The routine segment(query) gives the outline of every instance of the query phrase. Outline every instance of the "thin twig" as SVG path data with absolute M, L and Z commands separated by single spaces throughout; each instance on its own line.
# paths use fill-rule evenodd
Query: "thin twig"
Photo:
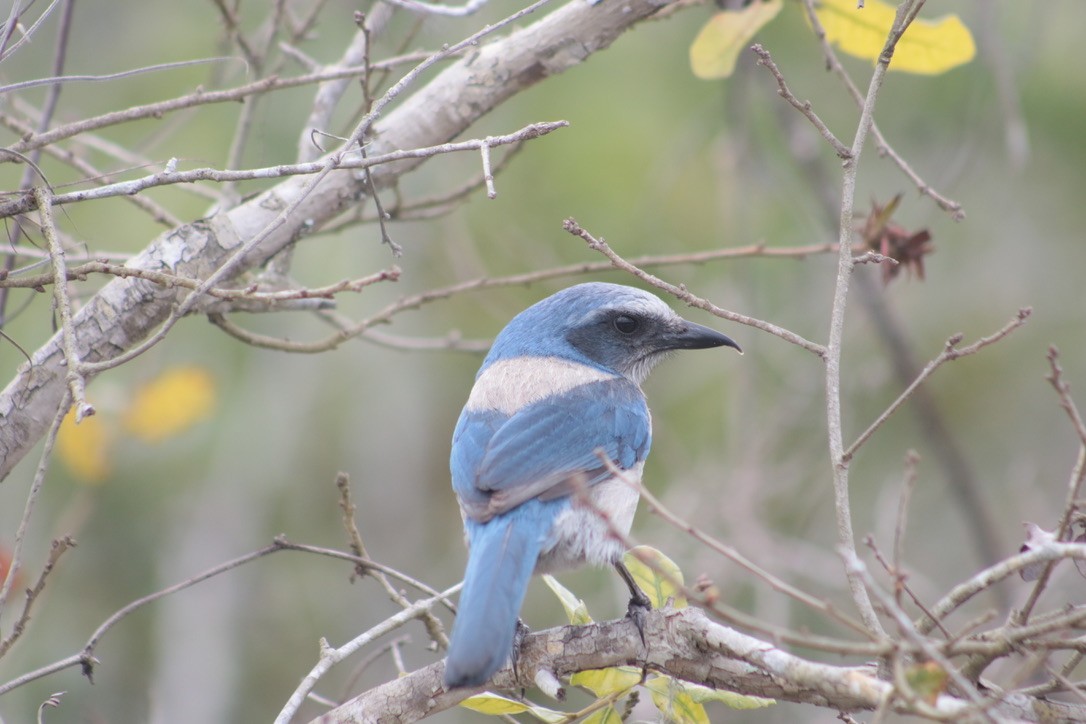
M 271 76 L 234 88 L 215 91 L 200 90 L 184 96 L 107 113 L 73 122 L 23 139 L 9 146 L 9 150 L 25 152 L 94 130 L 122 123 L 149 118 L 157 118 L 174 111 L 211 104 L 243 101 L 250 96 L 346 77 L 359 77 L 367 71 L 363 67 L 354 67 L 330 70 L 288 78 Z M 407 55 L 371 64 L 371 69 L 397 67 L 406 63 L 417 62 L 420 57 L 431 58 L 433 54 L 412 53 Z M 447 52 L 440 56 L 442 60 L 460 53 L 464 48 L 457 47 L 455 51 Z M 0 157 L 0 162 L 8 161 Z
M 394 258 L 402 257 L 403 247 L 391 238 L 386 223 L 390 218 L 384 209 L 372 174 L 367 167 L 364 171 L 367 184 L 369 188 L 370 196 L 373 201 L 376 212 L 376 218 L 378 222 L 382 243 L 388 246 Z M 359 139 L 359 151 L 364 161 L 367 157 L 364 140 Z
M 886 140 L 877 124 L 872 121 L 870 131 L 875 140 L 878 155 L 889 157 L 917 188 L 920 194 L 931 198 L 938 207 L 949 214 L 953 220 L 958 221 L 965 219 L 965 213 L 961 204 L 942 195 L 920 177 L 905 160 Z M 841 79 L 846 89 L 861 110 L 865 104 L 865 97 L 860 91 L 844 67 L 826 36 L 825 30 L 818 17 L 814 6 L 815 0 L 802 0 L 806 15 L 826 57 L 829 68 Z
M 105 634 L 130 614 L 148 604 L 268 555 L 282 551 L 296 551 L 327 556 L 361 565 L 398 579 L 418 589 L 433 600 L 451 605 L 446 598 L 450 592 L 440 593 L 423 583 L 393 568 L 340 551 L 293 543 L 279 535 L 272 544 L 260 549 L 215 566 L 195 576 L 131 602 L 115 612 L 95 629 L 80 652 L 61 659 L 4 683 L 0 684 L 0 695 L 44 677 L 71 667 L 82 666 L 85 675 L 91 676 L 95 665 L 94 650 Z M 11 569 L 15 571 L 20 537 L 16 537 L 16 548 Z M 49 454 L 55 431 L 47 440 L 44 454 Z
M 58 205 L 136 194 L 146 189 L 165 185 L 186 184 L 204 180 L 218 182 L 282 178 L 297 175 L 318 175 L 333 170 L 364 169 L 401 160 L 429 158 L 441 154 L 478 150 L 485 142 L 494 145 L 507 145 L 537 138 L 569 125 L 566 121 L 532 123 L 513 133 L 488 138 L 446 143 L 428 147 L 394 151 L 376 156 L 339 157 L 330 167 L 329 159 L 297 164 L 284 164 L 262 168 L 238 170 L 203 168 L 181 171 L 167 169 L 147 176 L 95 188 L 54 195 L 52 203 Z M 32 196 L 0 204 L 0 218 L 28 212 L 36 208 Z
M 904 538 L 908 516 L 909 504 L 918 479 L 917 467 L 920 459 L 917 451 L 909 449 L 906 454 L 904 463 L 905 471 L 898 506 L 894 533 L 893 550 L 893 568 L 898 571 L 902 570 L 904 555 Z
M 47 146 L 38 150 L 44 152 L 77 170 L 84 176 L 83 180 L 103 186 L 114 182 L 113 178 L 117 173 L 104 173 L 70 149 L 53 146 Z M 145 195 L 128 195 L 124 199 L 151 215 L 156 222 L 172 228 L 183 225 L 183 221 L 157 202 Z M 33 133 L 32 127 L 17 119 L 0 114 L 0 122 L 21 133 Z M 58 185 L 53 188 L 58 189 L 75 185 L 72 183 Z
M 55 539 L 52 543 L 47 560 L 33 586 L 27 589 L 22 611 L 19 617 L 14 623 L 10 634 L 0 642 L 0 658 L 2 658 L 11 647 L 21 636 L 30 620 L 34 605 L 43 591 L 48 577 L 65 552 L 77 544 L 72 538 L 66 536 L 60 539 Z
M 438 591 L 425 583 L 399 570 L 373 560 L 335 549 L 292 542 L 283 535 L 277 535 L 274 540 L 276 545 L 282 549 L 314 554 L 353 563 L 356 567 L 360 566 L 368 570 L 379 572 L 389 577 L 394 578 L 408 585 L 429 596 L 435 596 L 440 595 Z M 450 611 L 456 608 L 449 604 Z
M 462 5 L 435 4 L 418 0 L 383 0 L 387 3 L 410 11 L 427 14 L 455 17 L 463 17 L 473 14 L 487 4 L 488 0 L 468 0 Z
M 822 358 L 826 356 L 826 349 L 786 329 L 765 321 L 722 309 L 708 301 L 689 292 L 685 287 L 675 286 L 641 269 L 618 255 L 602 239 L 598 239 L 582 227 L 571 217 L 563 222 L 563 228 L 572 235 L 582 238 L 590 248 L 606 256 L 614 267 L 627 272 L 651 285 L 667 292 L 690 306 L 701 309 L 721 318 L 753 327 L 769 333 L 803 348 Z
M 105 75 L 74 75 L 60 76 L 30 80 L 0 86 L 0 95 L 42 86 L 58 86 L 80 82 L 102 82 L 128 78 L 133 76 L 197 65 L 233 61 L 238 59 L 230 57 L 217 57 L 215 58 L 196 59 L 152 65 Z
M 373 326 L 387 323 L 398 314 L 463 293 L 510 286 L 520 286 L 568 276 L 606 271 L 614 268 L 613 262 L 591 262 L 502 277 L 483 277 L 409 296 L 391 304 L 367 318 L 355 323 L 324 310 L 322 317 L 332 322 L 338 331 L 329 337 L 312 342 L 302 342 L 252 333 L 219 316 L 212 319 L 223 331 L 246 343 L 259 347 L 297 353 L 314 354 L 330 350 L 359 335 L 369 335 Z M 639 257 L 630 262 L 639 266 L 697 264 L 728 258 L 755 258 L 764 256 L 801 259 L 811 255 L 834 251 L 831 245 L 814 245 L 772 248 L 760 243 L 748 246 L 682 254 Z M 413 349 L 460 349 L 457 337 L 426 343 L 420 346 L 408 345 Z M 463 348 L 473 352 L 484 351 L 489 346 L 473 343 Z M 383 344 L 391 342 L 375 334 L 374 341 Z
M 489 136 L 480 147 L 483 176 L 487 191 L 487 195 L 489 199 L 496 199 L 497 193 L 494 183 L 494 176 L 491 169 L 490 154 L 491 146 Z
M 28 27 L 18 22 L 19 13 L 30 5 L 19 2 L 12 2 L 12 9 L 5 28 L 3 41 L 0 45 L 0 60 L 4 60 L 11 56 L 17 49 L 30 40 L 38 28 L 42 25 L 61 0 L 52 0 L 39 17 Z M 22 37 L 9 48 L 7 43 L 17 27 L 21 30 Z
M 849 462 L 843 444 L 843 425 L 841 405 L 841 366 L 844 332 L 844 322 L 850 278 L 855 266 L 852 249 L 854 230 L 854 210 L 858 163 L 873 123 L 876 101 L 897 41 L 908 26 L 907 16 L 909 1 L 899 6 L 895 20 L 871 77 L 848 158 L 843 163 L 839 226 L 838 268 L 834 290 L 825 360 L 826 364 L 825 376 L 827 423 L 835 505 L 835 515 L 839 546 L 849 555 L 857 556 L 850 505 L 849 476 Z M 872 604 L 867 589 L 854 567 L 846 566 L 849 589 L 862 618 L 873 634 L 883 637 L 885 633 Z
M 959 334 L 954 335 L 947 340 L 942 351 L 937 357 L 930 361 L 913 381 L 899 396 L 843 453 L 842 459 L 846 462 L 852 459 L 860 447 L 905 403 L 918 387 L 922 384 L 943 364 L 975 353 L 988 346 L 1001 340 L 1026 323 L 1033 311 L 1029 307 L 1020 309 L 1015 317 L 993 334 L 979 339 L 971 345 L 959 348 L 963 335 Z
M 1070 394 L 1070 386 L 1063 378 L 1063 370 L 1059 362 L 1059 350 L 1053 345 L 1049 350 L 1047 356 L 1050 367 L 1050 373 L 1046 378 L 1057 393 L 1061 406 L 1067 414 L 1082 444 L 1086 446 L 1086 424 L 1073 399 Z M 1066 521 L 1061 523 L 1060 533 L 1066 532 Z
M 901 594 L 906 594 L 917 608 L 931 619 L 935 620 L 928 608 L 908 585 L 908 576 L 903 567 L 894 565 L 884 557 L 873 536 L 869 534 L 864 539 L 864 543 L 871 551 L 876 560 L 893 580 L 896 605 L 901 606 Z M 951 638 L 950 632 L 939 622 L 938 627 L 947 639 Z
M 1068 483 L 1064 505 L 1056 528 L 1055 539 L 1061 541 L 1067 539 L 1077 507 L 1076 503 L 1086 475 L 1086 425 L 1070 393 L 1070 386 L 1063 378 L 1063 369 L 1059 362 L 1059 351 L 1054 345 L 1048 349 L 1047 358 L 1050 368 L 1050 373 L 1046 378 L 1057 393 L 1061 407 L 1067 414 L 1075 431 L 1080 438 L 1080 449 Z M 1023 625 L 1028 619 L 1041 593 L 1045 587 L 1053 566 L 1046 566 L 1025 604 L 1013 614 L 1011 621 L 1017 625 Z
M 990 700 L 986 701 L 984 697 L 971 682 L 966 679 L 943 653 L 915 627 L 903 610 L 896 603 L 874 580 L 864 563 L 860 560 L 854 551 L 842 549 L 841 553 L 850 572 L 862 581 L 889 616 L 893 618 L 902 636 L 913 643 L 930 660 L 938 664 L 956 686 L 958 695 L 965 697 L 977 705 L 983 718 L 991 722 L 992 718 L 987 709 L 995 705 L 998 701 Z
M 321 653 L 318 661 L 290 697 L 276 718 L 274 724 L 288 724 L 317 682 L 330 668 L 381 636 L 428 612 L 436 605 L 448 602 L 448 598 L 462 587 L 462 582 L 447 589 L 439 595 L 417 601 L 407 608 L 388 618 L 339 648 L 332 649 L 324 638 L 320 640 Z
M 341 154 L 333 154 L 321 162 L 322 167 L 289 204 L 285 205 L 261 230 L 238 246 L 223 263 L 178 304 L 171 309 L 170 313 L 155 333 L 116 356 L 102 362 L 81 364 L 81 371 L 86 374 L 95 374 L 121 365 L 137 357 L 159 343 L 179 320 L 192 310 L 208 290 L 231 276 L 238 265 L 274 231 L 287 222 L 328 174 L 339 167 L 343 163 Z M 360 124 L 345 146 L 349 148 L 359 140 L 367 123 L 375 119 L 377 115 L 369 115 Z M 472 38 L 479 38 L 503 25 L 504 21 L 475 34 Z M 564 122 L 557 124 L 535 124 L 550 126 L 550 130 L 561 126 Z M 548 0 L 539 0 L 532 8 L 539 6 Z M 522 15 L 527 11 L 522 11 L 509 17 L 514 18 Z
M 735 548 L 722 542 L 682 519 L 667 508 L 642 484 L 626 475 L 615 475 L 624 483 L 639 493 L 651 512 L 657 515 L 670 524 L 762 580 L 772 588 L 842 624 L 854 632 L 867 636 L 869 633 L 862 623 L 841 612 L 829 601 L 815 597 L 779 578 L 752 561 Z M 607 460 L 611 468 L 614 464 Z
M 0 584 L 0 612 L 3 611 L 17 574 L 20 568 L 24 541 L 36 503 L 40 495 L 45 479 L 45 475 L 51 460 L 57 434 L 71 404 L 71 393 L 67 390 L 63 396 L 46 435 L 37 466 L 24 507 L 11 549 L 10 560 L 6 577 Z M 6 690 L 0 685 L 0 696 Z
M 316 299 L 332 299 L 337 294 L 343 292 L 359 292 L 371 285 L 385 281 L 397 281 L 401 273 L 400 268 L 394 265 L 388 268 L 358 279 L 346 280 L 320 287 L 283 289 L 271 291 L 260 291 L 259 286 L 255 284 L 242 288 L 211 288 L 203 292 L 208 296 L 228 301 L 242 301 L 263 303 L 270 306 L 289 300 Z M 64 270 L 64 280 L 84 280 L 91 274 L 99 273 L 122 278 L 137 278 L 151 281 L 165 288 L 182 288 L 194 290 L 200 286 L 201 280 L 103 261 L 92 261 Z M 0 287 L 37 289 L 49 284 L 56 284 L 57 276 L 55 272 L 27 277 L 14 277 L 0 281 Z
M 1076 501 L 1086 475 L 1086 443 L 1080 445 L 1077 458 L 1068 482 L 1067 494 L 1054 539 L 1060 541 L 1065 539 L 1070 528 L 1072 517 L 1077 508 Z M 1017 626 L 1024 625 L 1028 620 L 1041 595 L 1046 588 L 1051 575 L 1054 569 L 1054 564 L 1048 564 L 1042 570 L 1024 604 L 1017 609 L 1012 611 L 1008 619 L 1009 624 Z
M 789 89 L 778 67 L 773 60 L 769 52 L 760 44 L 755 44 L 750 48 L 759 58 L 758 64 L 764 66 L 775 78 L 779 87 L 778 94 L 806 117 L 832 147 L 840 159 L 847 159 L 851 157 L 852 150 L 840 141 L 813 110 L 810 101 L 800 101 Z
M 74 0 L 65 0 L 58 29 L 53 65 L 53 74 L 60 74 L 64 71 L 67 55 L 74 12 Z M 35 173 L 41 178 L 42 183 L 49 185 L 42 171 L 38 166 L 41 156 L 40 150 L 30 151 L 29 156 L 20 158 L 25 164 L 18 188 L 25 191 L 34 183 Z M 63 87 L 58 85 L 49 88 L 37 124 L 36 132 L 46 131 L 52 120 Z M 16 218 L 9 231 L 8 242 L 12 246 L 19 241 L 22 235 L 22 219 Z M 8 318 L 6 313 L 8 294 L 6 290 L 0 289 L 0 327 Z M 1 268 L 5 272 L 13 270 L 15 258 L 7 255 Z M 15 22 L 17 2 L 13 2 L 9 22 Z M 54 3 L 47 8 L 41 19 L 45 18 L 56 4 Z M 9 26 L 4 39 L 5 44 L 14 28 Z M 16 152 L 10 154 L 18 158 L 23 155 Z M 29 33 L 25 33 L 23 40 L 28 37 Z
M 934 605 L 930 607 L 931 614 L 920 617 L 915 625 L 920 632 L 926 634 L 935 626 L 934 619 L 943 620 L 950 614 L 978 594 L 1026 567 L 1048 562 L 1066 559 L 1086 560 L 1086 546 L 1078 543 L 1068 543 L 1052 541 L 1041 544 L 1027 552 L 1016 554 L 982 570 L 956 586 L 947 593 Z
M 351 499 L 349 478 L 345 472 L 337 474 L 336 485 L 340 493 L 340 506 L 343 512 L 343 522 L 353 551 L 361 558 L 369 558 L 354 519 L 355 508 Z M 363 564 L 358 564 L 355 570 L 358 575 L 372 575 L 378 582 L 392 601 L 403 608 L 408 608 L 413 604 L 390 583 L 387 576 L 381 571 L 367 567 Z M 448 648 L 448 639 L 439 620 L 429 610 L 420 615 L 430 637 L 441 648 Z
M 86 417 L 95 414 L 95 409 L 86 399 L 85 389 L 86 381 L 80 368 L 80 361 L 72 320 L 72 312 L 66 284 L 62 282 L 54 284 L 53 289 L 55 303 L 60 315 L 62 338 L 62 345 L 67 366 L 66 379 L 75 408 L 75 422 L 79 423 Z M 32 191 L 39 212 L 41 229 L 49 248 L 54 278 L 63 280 L 67 278 L 64 256 L 64 250 L 58 239 L 52 214 L 52 206 L 49 193 L 44 187 L 36 186 Z
M 587 489 L 582 485 L 573 492 L 574 504 L 593 512 L 607 527 L 608 534 L 639 560 L 658 574 L 685 597 L 696 602 L 709 613 L 730 624 L 749 629 L 770 637 L 775 641 L 840 654 L 849 653 L 868 656 L 882 656 L 890 653 L 891 645 L 887 639 L 877 642 L 853 642 L 810 634 L 798 633 L 762 620 L 757 617 L 723 604 L 714 586 L 692 588 L 670 571 L 662 569 L 658 562 L 636 550 L 637 544 L 630 536 L 616 527 L 609 512 L 601 508 L 587 493 Z M 618 468 L 602 449 L 596 449 L 596 456 L 612 475 L 631 484 L 626 471 Z

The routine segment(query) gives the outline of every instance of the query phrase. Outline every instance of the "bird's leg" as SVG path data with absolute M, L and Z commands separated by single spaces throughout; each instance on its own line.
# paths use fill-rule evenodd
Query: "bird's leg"
M 516 628 L 514 634 L 512 650 L 510 654 L 511 662 L 515 680 L 519 682 L 520 678 L 520 673 L 518 669 L 519 658 L 522 645 L 526 637 L 530 632 L 529 627 L 518 617 L 516 623 Z M 526 693 L 522 687 L 522 696 Z
M 646 613 L 652 610 L 652 605 L 650 600 L 644 592 L 638 587 L 626 566 L 619 560 L 614 563 L 615 568 L 630 590 L 631 596 L 627 610 L 627 616 L 636 626 L 643 645 L 647 646 L 644 631 Z

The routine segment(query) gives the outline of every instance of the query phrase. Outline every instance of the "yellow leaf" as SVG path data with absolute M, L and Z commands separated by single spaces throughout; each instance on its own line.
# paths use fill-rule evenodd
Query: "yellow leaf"
M 743 695 L 729 691 L 712 689 L 704 686 L 687 682 L 677 682 L 684 692 L 696 702 L 703 704 L 712 701 L 721 702 L 733 709 L 741 710 L 763 708 L 776 704 L 775 699 Z
M 110 475 L 112 468 L 108 455 L 112 437 L 106 425 L 98 415 L 86 417 L 77 425 L 75 421 L 75 410 L 74 406 L 64 418 L 57 434 L 56 445 L 56 453 L 77 481 L 90 484 L 99 484 Z
M 586 670 L 573 674 L 570 679 L 570 684 L 588 689 L 597 697 L 603 697 L 629 690 L 641 682 L 642 673 L 640 668 L 625 666 L 593 670 Z
M 969 30 L 957 15 L 952 14 L 933 20 L 915 19 L 896 44 L 889 70 L 932 75 L 940 74 L 972 60 L 976 52 L 975 42 Z M 879 0 L 866 0 L 863 9 L 856 8 L 856 0 L 820 0 L 815 11 L 825 30 L 828 41 L 838 46 L 842 52 L 859 58 L 876 62 L 884 46 L 895 17 L 895 8 Z
M 682 683 L 668 676 L 658 676 L 647 682 L 646 686 L 650 691 L 654 704 L 663 715 L 665 720 L 679 724 L 711 724 L 704 707 L 683 690 Z
M 582 724 L 623 724 L 623 719 L 613 706 L 608 706 L 595 712 L 583 720 Z
M 727 10 L 714 14 L 702 28 L 693 42 L 689 52 L 692 71 L 696 77 L 708 80 L 728 77 L 732 74 L 739 54 L 758 31 L 777 16 L 783 6 L 783 0 L 757 0 L 746 7 L 736 10 Z
M 546 584 L 559 599 L 563 606 L 571 624 L 582 625 L 592 623 L 592 619 L 587 610 L 585 603 L 549 574 L 545 574 L 542 578 Z
M 654 608 L 662 608 L 671 598 L 673 607 L 678 609 L 686 607 L 687 601 L 672 581 L 682 584 L 683 580 L 681 569 L 663 553 L 649 546 L 637 546 L 624 554 L 623 561 L 633 577 L 636 584 L 649 598 Z
M 144 385 L 136 394 L 125 415 L 124 426 L 130 433 L 147 442 L 158 442 L 178 434 L 209 415 L 214 407 L 215 392 L 213 379 L 207 371 L 198 367 L 181 367 L 167 371 Z
M 564 713 L 508 698 L 488 692 L 477 695 L 461 701 L 460 706 L 481 713 L 494 716 L 509 715 L 528 713 L 541 721 L 557 724 L 569 719 Z

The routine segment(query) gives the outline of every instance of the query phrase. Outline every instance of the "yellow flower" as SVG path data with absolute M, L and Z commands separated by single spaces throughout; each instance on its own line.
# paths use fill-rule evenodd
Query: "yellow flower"
M 215 401 L 215 391 L 214 382 L 210 374 L 202 368 L 191 366 L 169 370 L 148 382 L 137 391 L 124 417 L 124 426 L 127 431 L 142 440 L 149 442 L 158 442 L 178 434 L 211 414 Z

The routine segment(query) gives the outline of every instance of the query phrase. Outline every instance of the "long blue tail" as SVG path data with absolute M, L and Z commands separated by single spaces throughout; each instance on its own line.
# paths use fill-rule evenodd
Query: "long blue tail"
M 507 660 L 511 653 L 518 615 L 545 535 L 550 526 L 552 515 L 548 505 L 530 501 L 516 509 L 482 524 L 467 523 L 471 528 L 469 557 L 449 647 L 444 678 L 448 687 L 483 685 Z

